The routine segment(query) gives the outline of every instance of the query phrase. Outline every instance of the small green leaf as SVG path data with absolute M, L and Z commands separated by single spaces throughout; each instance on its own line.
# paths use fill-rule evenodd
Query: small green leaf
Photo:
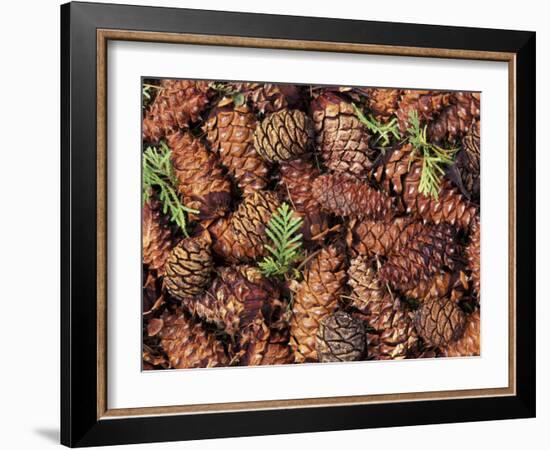
M 240 92 L 236 92 L 238 93 L 233 94 L 233 102 L 235 105 L 236 106 L 242 106 L 245 102 L 245 96 Z

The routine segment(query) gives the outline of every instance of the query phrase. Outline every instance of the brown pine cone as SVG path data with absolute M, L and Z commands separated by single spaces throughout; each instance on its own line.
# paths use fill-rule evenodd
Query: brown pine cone
M 345 256 L 336 246 L 331 245 L 322 249 L 311 261 L 304 273 L 304 278 L 298 286 L 293 298 L 292 316 L 290 321 L 291 329 L 290 345 L 294 352 L 297 363 L 316 361 L 318 360 L 316 348 L 316 336 L 321 320 L 326 316 L 334 312 L 337 308 L 340 297 L 343 292 L 345 280 Z
M 418 337 L 414 328 L 411 315 L 403 306 L 401 302 L 393 297 L 393 293 L 385 286 L 381 282 L 378 275 L 366 257 L 359 257 L 352 260 L 348 273 L 349 278 L 348 283 L 352 289 L 350 296 L 351 300 L 348 306 L 358 312 L 353 314 L 365 323 L 367 330 L 367 352 L 369 359 L 401 359 L 413 356 L 417 348 Z
M 454 144 L 463 136 L 468 133 L 474 121 L 480 119 L 480 94 L 476 93 L 458 92 L 451 95 L 451 104 L 444 109 L 441 113 L 428 127 L 428 134 L 430 141 L 438 143 L 444 141 Z
M 349 248 L 354 256 L 361 255 L 370 256 L 385 256 L 394 248 L 400 248 L 404 245 L 423 228 L 423 224 L 409 217 L 390 218 L 383 220 L 361 220 L 351 219 L 348 225 L 346 239 Z
M 445 268 L 453 269 L 454 265 L 454 258 L 458 251 L 453 228 L 448 223 L 430 226 L 426 225 L 422 231 L 400 249 L 393 249 L 388 258 L 379 271 L 380 279 L 398 289 L 410 289 L 421 280 L 427 280 L 434 274 Z
M 240 344 L 242 351 L 242 356 L 239 357 L 239 365 L 252 366 L 290 364 L 294 363 L 294 356 L 288 344 L 288 334 L 279 330 L 270 329 L 262 319 L 256 319 L 252 324 L 242 331 Z
M 367 257 L 360 256 L 351 260 L 348 272 L 348 284 L 352 290 L 348 306 L 353 308 L 369 318 L 380 315 L 380 306 L 382 306 L 385 298 L 389 293 L 386 287 L 380 281 L 375 270 Z
M 398 104 L 402 94 L 402 90 L 389 88 L 371 88 L 365 90 L 367 97 L 367 106 L 370 111 L 376 120 L 383 123 L 388 121 L 396 112 L 398 108 Z
M 189 127 L 190 122 L 196 122 L 208 104 L 212 92 L 208 81 L 179 80 L 167 79 L 161 81 L 161 89 L 145 115 L 142 128 L 143 138 L 146 142 L 156 143 L 166 136 L 181 129 L 185 129 Z
M 359 120 L 356 115 L 352 104 L 333 92 L 325 92 L 316 98 L 311 105 L 311 110 L 316 136 L 315 140 L 317 148 L 326 166 L 334 172 L 364 178 L 371 168 L 376 155 L 374 150 L 369 147 L 369 135 L 366 128 Z
M 163 349 L 168 356 L 171 368 L 177 369 L 228 366 L 230 362 L 222 343 L 216 339 L 214 335 L 206 330 L 201 324 L 193 321 L 179 309 L 173 314 L 165 313 L 159 321 L 150 331 L 149 335 L 158 335 Z
M 152 313 L 158 310 L 164 303 L 164 297 L 162 293 L 162 286 L 161 279 L 156 276 L 150 271 L 146 270 L 143 277 L 142 300 L 142 311 L 144 316 Z
M 387 192 L 392 192 L 402 196 L 403 203 L 407 209 L 407 212 L 414 214 L 423 219 L 437 224 L 445 222 L 467 229 L 477 212 L 477 207 L 469 202 L 447 178 L 443 179 L 437 199 L 418 193 L 422 170 L 422 165 L 419 159 L 411 160 L 412 145 L 407 144 L 392 153 L 385 165 L 378 167 L 373 176 Z
M 213 323 L 230 335 L 234 335 L 241 329 L 249 325 L 263 312 L 271 317 L 271 309 L 279 305 L 279 292 L 269 281 L 264 278 L 258 268 L 250 266 L 234 266 L 232 267 L 222 267 L 218 269 L 218 274 L 207 291 L 196 297 L 189 297 L 182 300 L 182 305 L 192 314 L 199 317 L 207 322 Z
M 246 193 L 265 188 L 269 181 L 268 176 L 269 168 L 265 161 L 258 154 L 254 148 L 254 131 L 256 127 L 256 118 L 247 105 L 233 107 L 224 107 L 214 109 L 202 128 L 207 134 L 206 138 L 210 144 L 212 150 L 218 154 L 221 162 L 229 171 L 235 179 L 239 187 Z
M 180 132 L 168 136 L 168 144 L 172 151 L 172 159 L 175 175 L 178 181 L 178 190 L 182 197 L 183 203 L 188 207 L 199 211 L 198 219 L 211 219 L 223 216 L 229 208 L 231 200 L 231 184 L 229 180 L 224 174 L 217 159 L 199 140 L 188 133 Z M 188 214 L 191 220 L 196 218 L 195 214 Z
M 318 356 L 320 362 L 330 362 L 353 361 L 361 359 L 365 352 L 365 330 L 362 321 L 353 317 L 344 311 L 338 311 L 325 317 L 321 322 L 317 333 L 316 344 L 316 348 Z
M 406 134 L 409 127 L 411 126 L 410 121 L 410 114 L 413 110 L 417 112 L 421 125 L 431 122 L 436 117 L 442 112 L 443 108 L 449 105 L 451 101 L 451 94 L 446 92 L 423 90 L 404 90 L 399 101 L 399 106 L 396 112 L 401 133 Z
M 468 266 L 473 284 L 473 289 L 479 302 L 480 298 L 480 235 L 480 221 L 477 217 L 472 226 L 470 242 L 466 248 L 466 254 L 468 261 Z
M 319 176 L 313 183 L 312 188 L 313 198 L 318 202 L 325 211 L 338 215 L 359 218 L 381 219 L 391 217 L 394 213 L 393 202 L 391 198 L 382 192 L 378 191 L 365 183 L 357 180 L 353 180 L 345 176 L 334 174 L 327 174 Z
M 281 163 L 280 168 L 281 179 L 278 188 L 279 193 L 282 198 L 287 199 L 297 215 L 301 217 L 304 222 L 300 230 L 306 242 L 325 231 L 329 228 L 328 218 L 326 214 L 320 211 L 320 206 L 312 194 L 312 186 L 314 179 L 320 175 L 320 171 L 311 161 L 304 159 L 298 159 Z
M 457 341 L 449 343 L 449 344 L 441 349 L 442 356 L 450 357 L 473 356 L 480 356 L 480 312 L 478 310 L 466 317 L 466 323 L 464 333 Z
M 251 104 L 256 112 L 262 114 L 276 112 L 286 108 L 296 106 L 300 97 L 300 90 L 296 85 L 288 84 L 254 83 L 255 82 L 244 82 L 240 83 L 229 83 L 228 86 L 242 93 Z
M 144 344 L 142 347 L 142 370 L 159 370 L 169 368 L 170 366 L 167 358 L 162 351 Z
M 142 205 L 142 233 L 143 263 L 148 265 L 150 270 L 155 270 L 159 276 L 164 275 L 164 265 L 172 249 L 176 243 L 176 234 L 174 228 L 171 224 L 169 218 L 162 211 L 162 203 L 157 199 L 152 197 Z
M 475 121 L 467 134 L 462 140 L 462 149 L 459 153 L 456 159 L 456 164 L 458 168 L 463 186 L 468 192 L 472 198 L 479 199 L 480 179 L 480 125 L 479 121 Z
M 297 158 L 304 154 L 308 145 L 311 133 L 311 127 L 310 120 L 301 110 L 293 110 L 285 109 L 271 114 L 257 124 L 256 130 L 254 136 L 254 145 L 257 152 L 269 161 L 286 161 Z
M 465 326 L 465 315 L 456 303 L 445 299 L 433 299 L 422 303 L 417 311 L 414 319 L 415 327 L 418 333 L 424 340 L 429 345 L 437 347 L 445 346 L 459 339 L 463 334 Z
M 265 232 L 265 226 L 271 217 L 272 213 L 278 208 L 279 202 L 275 194 L 271 192 L 259 191 L 246 196 L 235 212 L 228 217 L 219 220 L 210 227 L 210 232 L 214 240 L 213 251 L 230 263 L 251 262 L 265 255 L 265 246 L 268 242 Z
M 453 272 L 441 272 L 428 279 L 421 280 L 410 289 L 404 291 L 403 293 L 406 297 L 424 301 L 432 299 L 442 299 L 446 298 L 452 301 L 457 302 L 463 298 L 469 287 L 469 282 L 465 273 L 462 270 Z
M 197 236 L 183 239 L 172 251 L 165 265 L 165 270 L 164 285 L 169 293 L 175 298 L 179 300 L 183 300 L 188 297 L 192 297 L 202 293 L 210 280 L 213 267 L 213 261 L 209 243 L 205 236 Z

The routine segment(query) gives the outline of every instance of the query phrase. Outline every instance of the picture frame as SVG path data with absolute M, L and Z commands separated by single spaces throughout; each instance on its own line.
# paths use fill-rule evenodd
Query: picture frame
M 317 18 L 72 2 L 61 6 L 61 436 L 61 444 L 73 447 L 245 436 L 535 417 L 535 368 L 535 32 Z M 107 183 L 108 178 L 107 151 L 108 122 L 107 113 L 107 45 L 113 41 L 144 42 L 177 45 L 290 50 L 297 53 L 310 51 L 340 54 L 357 54 L 451 60 L 498 61 L 508 64 L 508 149 L 500 150 L 508 160 L 508 242 L 504 244 L 508 252 L 508 386 L 496 388 L 350 396 L 162 406 L 151 405 L 144 408 L 110 408 L 108 403 L 107 344 L 109 339 L 107 301 L 108 258 Z

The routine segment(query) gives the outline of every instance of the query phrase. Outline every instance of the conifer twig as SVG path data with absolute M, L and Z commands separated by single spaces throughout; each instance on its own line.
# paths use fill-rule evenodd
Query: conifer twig
M 171 151 L 163 142 L 160 149 L 153 147 L 148 147 L 143 154 L 143 187 L 142 198 L 144 203 L 150 200 L 150 191 L 156 187 L 159 191 L 159 199 L 163 206 L 163 214 L 169 213 L 171 221 L 175 222 L 182 230 L 185 236 L 188 236 L 187 223 L 187 213 L 199 214 L 199 211 L 189 208 L 182 204 L 175 188 L 177 182 L 170 159 Z
M 401 140 L 401 135 L 398 127 L 397 120 L 394 116 L 388 123 L 383 124 L 370 115 L 368 119 L 360 108 L 352 102 L 353 107 L 358 118 L 372 133 L 378 135 L 378 140 L 380 140 L 383 147 L 389 146 L 392 135 L 397 140 Z
M 273 245 L 265 245 L 266 250 L 270 253 L 270 256 L 266 256 L 258 265 L 265 276 L 285 275 L 291 269 L 293 264 L 300 256 L 300 252 L 302 233 L 297 233 L 302 225 L 303 220 L 295 215 L 285 201 L 272 215 L 265 228 L 265 232 L 271 241 Z
M 451 165 L 454 161 L 454 156 L 458 149 L 445 149 L 429 142 L 427 138 L 427 126 L 421 127 L 417 111 L 412 109 L 409 114 L 409 121 L 411 126 L 407 129 L 408 133 L 408 141 L 413 147 L 410 163 L 411 164 L 415 156 L 419 156 L 422 161 L 422 168 L 421 177 L 419 185 L 419 193 L 438 199 L 441 182 L 445 172 L 444 167 Z

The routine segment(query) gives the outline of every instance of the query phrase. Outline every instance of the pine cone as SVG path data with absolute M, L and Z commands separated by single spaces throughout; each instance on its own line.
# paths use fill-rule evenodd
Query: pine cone
M 465 326 L 465 315 L 455 302 L 444 299 L 433 299 L 423 303 L 416 313 L 414 323 L 418 334 L 425 340 L 427 344 L 437 347 L 445 346 L 459 339 L 463 334 Z
M 246 82 L 242 83 L 230 83 L 227 85 L 244 94 L 245 98 L 251 103 L 255 111 L 261 114 L 276 112 L 289 107 L 294 107 L 298 103 L 300 96 L 300 90 L 296 85 L 288 84 L 254 83 L 252 82 Z
M 143 256 L 143 263 L 148 265 L 150 270 L 155 270 L 159 276 L 164 275 L 164 265 L 172 249 L 175 245 L 176 235 L 168 217 L 162 211 L 162 205 L 160 201 L 155 198 L 151 198 L 142 206 L 142 234 Z
M 360 256 L 351 260 L 348 272 L 348 283 L 352 290 L 350 298 L 349 306 L 357 310 L 367 317 L 377 317 L 380 313 L 380 308 L 389 292 L 382 284 L 379 279 L 374 268 L 371 265 L 368 258 Z
M 338 311 L 325 317 L 321 322 L 317 333 L 316 348 L 318 357 L 320 362 L 354 361 L 358 360 L 364 355 L 365 349 L 365 330 L 362 322 L 343 311 Z
M 251 366 L 266 365 L 273 365 L 290 364 L 294 363 L 294 356 L 288 344 L 288 337 L 285 333 L 278 330 L 270 329 L 262 319 L 256 319 L 250 326 L 243 330 L 240 344 L 242 349 L 242 355 L 239 359 L 239 365 Z
M 309 119 L 301 110 L 295 110 L 284 109 L 268 115 L 262 122 L 258 123 L 254 136 L 254 145 L 257 152 L 269 161 L 287 161 L 301 156 L 306 150 L 311 133 L 311 127 Z
M 443 108 L 449 105 L 451 101 L 451 94 L 445 92 L 422 90 L 404 90 L 399 102 L 399 106 L 396 112 L 401 133 L 406 134 L 410 124 L 410 115 L 411 111 L 415 110 L 422 125 L 430 122 L 442 112 Z
M 166 263 L 165 270 L 164 284 L 168 292 L 174 297 L 179 300 L 183 300 L 188 297 L 192 297 L 203 292 L 205 287 L 210 280 L 213 264 L 210 246 L 205 237 L 201 236 L 184 239 L 173 249 Z
M 348 283 L 352 289 L 350 302 L 348 306 L 357 312 L 353 315 L 362 320 L 367 327 L 367 354 L 370 359 L 401 359 L 413 356 L 417 348 L 418 337 L 414 328 L 410 313 L 406 311 L 398 299 L 394 300 L 393 295 L 381 282 L 378 275 L 366 257 L 359 257 L 352 260 L 348 272 L 349 279 Z
M 473 356 L 480 356 L 480 312 L 478 310 L 467 317 L 464 333 L 457 341 L 449 343 L 449 344 L 441 349 L 442 356 L 450 357 Z
M 162 318 L 160 326 L 155 326 L 154 334 L 159 336 L 162 347 L 168 356 L 171 368 L 177 369 L 192 368 L 200 368 L 224 366 L 229 365 L 229 359 L 221 342 L 217 340 L 213 334 L 209 332 L 200 324 L 187 317 L 180 309 L 173 314 L 165 313 Z
M 367 106 L 376 120 L 383 123 L 388 121 L 391 116 L 395 114 L 398 108 L 398 104 L 402 94 L 402 90 L 398 89 L 382 88 L 373 88 L 364 90 L 367 96 Z
M 268 243 L 265 231 L 265 226 L 271 217 L 272 213 L 278 208 L 279 203 L 275 194 L 271 192 L 258 191 L 247 196 L 239 206 L 236 211 L 226 218 L 218 220 L 210 228 L 210 232 L 214 240 L 213 250 L 220 256 L 230 263 L 245 262 L 251 262 L 266 255 L 264 245 Z
M 460 173 L 463 186 L 468 192 L 472 198 L 479 199 L 480 179 L 480 125 L 479 121 L 475 121 L 467 134 L 462 140 L 462 149 L 459 153 L 456 160 L 456 164 Z
M 390 218 L 383 220 L 359 220 L 353 219 L 348 223 L 346 240 L 349 248 L 354 256 L 361 255 L 370 256 L 385 256 L 394 248 L 400 248 L 404 245 L 425 226 L 421 223 L 409 217 Z
M 268 175 L 269 169 L 267 164 L 258 154 L 254 148 L 254 131 L 256 127 L 256 118 L 247 105 L 242 106 L 218 108 L 212 111 L 203 128 L 207 135 L 207 139 L 213 151 L 219 155 L 221 163 L 228 169 L 235 179 L 239 187 L 246 193 L 265 188 L 269 182 Z
M 281 197 L 287 199 L 295 211 L 304 221 L 301 231 L 305 240 L 309 240 L 318 235 L 329 228 L 328 219 L 327 215 L 320 211 L 320 206 L 312 194 L 312 185 L 315 178 L 321 174 L 319 170 L 311 161 L 304 159 L 298 159 L 282 163 L 281 162 L 280 169 L 281 178 L 278 191 Z
M 280 294 L 268 280 L 264 279 L 258 268 L 249 266 L 238 266 L 234 267 L 222 267 L 218 269 L 218 275 L 206 292 L 197 297 L 183 299 L 182 304 L 188 311 L 206 321 L 216 325 L 230 335 L 234 335 L 241 329 L 249 325 L 263 312 L 269 316 L 271 309 L 278 305 Z
M 206 107 L 212 92 L 209 86 L 209 82 L 204 81 L 182 80 L 178 80 L 166 79 L 161 81 L 161 89 L 146 114 L 143 120 L 143 139 L 148 142 L 157 143 L 165 136 L 177 131 L 180 129 L 185 129 L 189 127 L 190 122 L 196 122 Z
M 428 134 L 430 141 L 438 143 L 444 141 L 454 144 L 459 139 L 467 133 L 468 133 L 474 121 L 480 118 L 480 93 L 472 93 L 458 92 L 451 95 L 451 105 L 447 106 L 435 120 L 428 126 Z
M 316 134 L 316 144 L 319 152 L 324 162 L 329 169 L 335 172 L 360 177 L 365 177 L 370 169 L 376 153 L 369 146 L 369 136 L 367 130 L 357 117 L 352 104 L 346 101 L 340 96 L 331 92 L 325 92 L 316 98 L 311 105 L 311 112 L 314 123 L 314 127 Z
M 473 289 L 479 301 L 480 289 L 480 225 L 479 218 L 476 218 L 472 226 L 470 243 L 466 248 L 466 254 L 468 261 L 468 265 L 473 283 Z
M 387 261 L 381 268 L 379 274 L 381 280 L 390 284 L 397 289 L 409 289 L 423 279 L 428 280 L 430 276 L 440 271 L 445 267 L 450 269 L 454 268 L 454 257 L 458 250 L 455 241 L 455 234 L 453 228 L 447 224 L 427 226 L 407 244 L 400 249 L 392 251 L 388 257 Z
M 402 196 L 403 202 L 408 212 L 412 213 L 423 219 L 437 224 L 445 222 L 464 228 L 468 228 L 471 221 L 477 212 L 476 206 L 469 202 L 448 179 L 443 179 L 437 199 L 418 193 L 422 169 L 421 161 L 417 160 L 411 162 L 412 145 L 407 144 L 392 153 L 385 165 L 377 167 L 374 177 L 383 187 L 388 192 L 392 192 Z
M 414 287 L 403 292 L 406 297 L 424 301 L 434 299 L 448 299 L 456 303 L 462 299 L 468 290 L 469 286 L 468 278 L 464 272 L 461 270 L 453 272 L 442 272 L 435 275 L 429 279 L 420 280 Z
M 169 368 L 169 364 L 166 357 L 161 353 L 157 353 L 152 349 L 145 345 L 144 344 L 142 354 L 142 366 L 143 370 L 159 370 Z
M 150 271 L 146 270 L 143 277 L 144 281 L 142 291 L 142 311 L 144 316 L 152 313 L 158 310 L 164 303 L 164 298 L 162 292 L 161 280 Z
M 196 138 L 187 133 L 179 132 L 168 137 L 168 144 L 172 151 L 172 160 L 175 174 L 178 181 L 178 189 L 186 206 L 199 211 L 198 219 L 212 219 L 224 215 L 230 206 L 231 198 L 231 183 L 225 176 L 215 156 L 207 150 L 205 146 Z M 191 220 L 196 218 L 194 214 L 188 214 Z
M 380 192 L 363 182 L 350 179 L 345 176 L 334 174 L 330 175 L 326 174 L 320 176 L 313 182 L 312 189 L 313 198 L 318 202 L 325 211 L 338 215 L 356 218 L 362 218 L 379 219 L 391 217 L 394 211 L 392 198 Z
M 304 274 L 304 279 L 300 283 L 294 296 L 292 312 L 290 345 L 294 352 L 296 362 L 317 361 L 316 342 L 316 336 L 321 320 L 337 309 L 339 299 L 343 291 L 345 280 L 345 256 L 335 246 L 331 245 L 322 249 L 311 261 Z

